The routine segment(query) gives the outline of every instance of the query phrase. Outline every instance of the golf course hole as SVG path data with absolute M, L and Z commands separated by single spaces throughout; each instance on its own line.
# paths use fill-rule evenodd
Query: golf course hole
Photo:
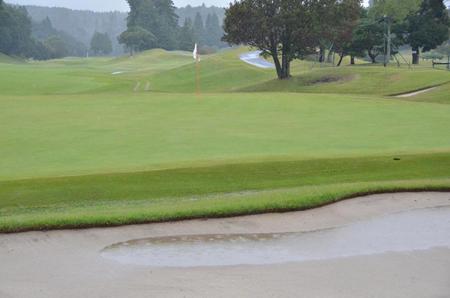
M 424 250 L 437 247 L 450 247 L 450 207 L 419 209 L 356 222 L 346 226 L 332 228 L 306 232 L 254 234 L 241 234 L 191 235 L 160 237 L 135 240 L 114 244 L 101 251 L 102 257 L 124 265 L 133 265 L 155 267 L 177 267 L 181 268 L 217 266 L 258 265 L 333 259 L 346 257 L 418 250 Z

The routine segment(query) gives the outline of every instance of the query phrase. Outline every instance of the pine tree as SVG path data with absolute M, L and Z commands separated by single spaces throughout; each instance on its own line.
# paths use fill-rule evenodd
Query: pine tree
M 190 18 L 186 18 L 183 26 L 180 30 L 179 43 L 179 48 L 182 50 L 189 51 L 193 49 L 195 43 L 194 38 L 194 33 L 193 28 L 192 21 Z
M 214 13 L 210 14 L 208 14 L 205 27 L 206 35 L 206 41 L 207 45 L 212 46 L 219 47 L 223 44 L 221 40 L 223 36 L 223 30 L 220 25 L 218 16 Z
M 152 45 L 156 47 L 159 47 L 170 50 L 177 48 L 178 28 L 178 20 L 172 0 L 128 0 L 130 8 L 130 12 L 127 20 L 128 30 L 133 29 L 133 33 L 126 36 L 135 36 L 137 31 L 142 35 L 144 31 L 135 29 L 140 28 L 144 30 L 147 37 L 154 36 L 156 39 L 156 43 L 141 43 L 138 48 L 139 48 L 144 44 Z
M 201 45 L 203 45 L 206 43 L 205 36 L 205 32 L 203 20 L 201 15 L 198 11 L 195 17 L 194 23 L 193 25 L 195 42 Z

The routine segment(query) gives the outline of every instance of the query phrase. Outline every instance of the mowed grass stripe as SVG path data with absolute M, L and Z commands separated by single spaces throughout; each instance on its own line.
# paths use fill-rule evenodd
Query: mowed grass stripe
M 265 190 L 313 185 L 318 187 L 328 184 L 420 179 L 435 179 L 450 178 L 450 153 L 398 156 L 399 160 L 394 156 L 355 158 L 324 159 L 222 165 L 209 167 L 177 169 L 132 173 L 25 180 L 0 182 L 0 208 L 7 208 L 13 213 L 15 208 L 26 208 L 64 204 L 87 204 L 102 201 L 150 200 L 176 198 L 254 190 Z
M 94 203 L 88 206 L 80 206 L 62 205 L 44 209 L 22 209 L 18 212 L 0 213 L 0 233 L 25 232 L 23 231 L 115 226 L 190 219 L 224 217 L 274 212 L 283 212 L 301 210 L 318 207 L 345 199 L 368 194 L 391 192 L 418 191 L 450 191 L 450 179 L 421 179 L 419 180 L 406 180 L 367 182 L 346 183 L 315 186 L 308 186 L 255 193 L 240 193 L 228 195 L 218 195 L 214 197 L 202 197 L 192 198 L 175 201 L 171 200 L 149 201 L 125 201 L 108 204 L 104 202 Z

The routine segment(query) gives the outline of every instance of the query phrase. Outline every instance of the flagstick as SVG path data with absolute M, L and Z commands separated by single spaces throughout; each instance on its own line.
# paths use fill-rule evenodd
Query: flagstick
M 200 71 L 199 54 L 197 54 L 196 61 L 196 92 L 197 96 L 200 96 Z

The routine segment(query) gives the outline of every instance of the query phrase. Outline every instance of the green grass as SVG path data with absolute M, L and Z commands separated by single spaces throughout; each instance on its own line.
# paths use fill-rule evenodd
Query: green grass
M 213 216 L 222 216 L 310 208 L 361 193 L 404 190 L 450 189 L 450 110 L 447 83 L 430 92 L 413 98 L 399 99 L 386 96 L 450 82 L 450 72 L 423 67 L 401 68 L 366 65 L 312 68 L 312 62 L 298 61 L 293 64 L 293 79 L 281 82 L 274 79 L 274 70 L 262 70 L 245 64 L 237 59 L 245 48 L 238 48 L 203 57 L 201 64 L 202 96 L 195 95 L 195 67 L 190 53 L 151 50 L 133 57 L 80 59 L 72 58 L 41 62 L 22 62 L 14 64 L 5 56 L 0 58 L 0 232 L 76 227 L 100 226 Z
M 4 182 L 0 182 L 0 196 L 10 200 L 2 200 L 0 207 L 0 231 L 6 232 L 21 231 L 39 228 L 84 227 L 113 224 L 146 222 L 197 217 L 252 213 L 256 212 L 298 210 L 335 201 L 359 193 L 370 193 L 386 191 L 425 189 L 449 189 L 448 170 L 450 166 L 450 154 L 440 154 L 385 156 L 366 158 L 355 158 L 235 164 L 208 167 L 179 169 L 134 173 L 24 180 Z
M 389 153 L 444 151 L 450 149 L 449 123 L 450 106 L 441 106 L 347 95 L 295 94 L 225 94 L 205 95 L 199 98 L 193 95 L 151 93 L 147 95 L 138 94 L 133 96 L 96 95 L 19 97 L 8 97 L 0 100 L 0 118 L 2 167 L 0 167 L 0 180 L 19 179 L 25 177 L 44 177 L 154 169 L 164 167 L 173 167 L 199 163 L 256 160 L 286 157 L 300 159 L 347 156 L 359 156 Z

